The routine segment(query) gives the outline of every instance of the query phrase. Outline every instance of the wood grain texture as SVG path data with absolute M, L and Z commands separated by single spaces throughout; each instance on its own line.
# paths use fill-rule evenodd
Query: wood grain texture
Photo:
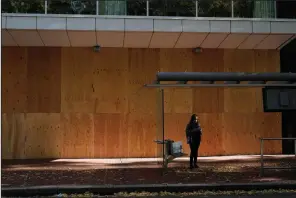
M 279 70 L 279 51 L 257 50 L 214 50 L 207 49 L 198 54 L 194 53 L 189 49 L 146 49 L 104 48 L 98 53 L 93 52 L 90 48 L 29 48 L 7 47 L 2 50 L 3 55 L 2 74 L 2 144 L 3 158 L 9 159 L 16 158 L 89 158 L 112 157 L 155 157 L 161 154 L 160 149 L 153 141 L 160 138 L 162 133 L 160 119 L 161 106 L 159 100 L 159 89 L 144 88 L 143 85 L 154 80 L 157 71 L 246 72 L 274 72 Z M 199 155 L 259 154 L 259 137 L 281 137 L 281 113 L 263 113 L 261 88 L 204 88 L 184 89 L 170 88 L 165 90 L 165 137 L 175 140 L 181 140 L 184 145 L 185 152 L 190 153 L 185 137 L 185 127 L 192 113 L 198 114 L 204 132 Z M 281 142 L 272 142 L 265 145 L 267 153 L 281 153 Z
M 28 48 L 27 65 L 28 96 L 28 112 L 37 113 L 41 112 L 44 113 L 59 113 L 61 110 L 61 55 L 60 48 L 39 48 L 31 47 L 33 48 Z
M 2 53 L 1 77 L 2 78 L 1 93 L 2 98 L 1 99 L 1 106 L 2 112 L 8 112 L 6 113 L 17 112 L 26 112 L 27 110 L 27 52 L 27 48 L 22 48 L 6 47 L 8 48 L 3 48 Z

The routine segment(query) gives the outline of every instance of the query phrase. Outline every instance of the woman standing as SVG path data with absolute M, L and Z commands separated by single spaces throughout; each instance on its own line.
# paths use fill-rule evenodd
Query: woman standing
M 187 123 L 186 132 L 187 142 L 190 146 L 190 169 L 194 168 L 198 168 L 197 162 L 198 150 L 200 145 L 202 133 L 202 130 L 199 123 L 198 118 L 196 114 L 193 114 L 188 124 Z

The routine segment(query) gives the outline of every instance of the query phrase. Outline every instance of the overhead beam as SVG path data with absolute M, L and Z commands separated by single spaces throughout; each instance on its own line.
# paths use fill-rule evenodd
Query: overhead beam
M 145 87 L 156 88 L 182 88 L 201 87 L 207 87 L 211 88 L 224 87 L 296 87 L 296 84 L 249 84 L 251 83 L 247 84 L 203 84 L 199 83 L 201 84 L 148 84 L 144 85 Z
M 158 82 L 159 81 L 283 81 L 296 82 L 296 73 L 279 73 L 275 72 L 271 73 L 255 73 L 233 72 L 158 72 L 156 76 Z

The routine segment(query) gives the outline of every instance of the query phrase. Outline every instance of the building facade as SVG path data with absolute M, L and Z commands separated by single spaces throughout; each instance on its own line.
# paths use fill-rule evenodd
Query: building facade
M 153 141 L 159 136 L 159 106 L 157 90 L 142 87 L 154 80 L 157 71 L 246 72 L 269 72 L 292 71 L 292 66 L 286 66 L 283 71 L 284 60 L 292 60 L 296 33 L 296 21 L 290 9 L 296 5 L 292 0 L 288 2 L 227 0 L 222 4 L 217 1 L 166 0 L 86 1 L 48 1 L 36 1 L 19 6 L 8 2 L 2 4 L 2 36 L 2 154 L 4 159 L 57 158 L 145 157 L 157 157 L 157 146 Z M 202 155 L 258 154 L 260 150 L 259 137 L 281 137 L 286 135 L 283 125 L 288 119 L 282 120 L 282 113 L 263 113 L 262 88 L 213 88 L 173 89 L 165 89 L 165 138 L 180 140 L 185 144 L 185 127 L 192 113 L 199 114 L 204 133 L 200 150 Z M 284 153 L 282 141 L 266 143 L 266 153 Z M 185 153 L 189 150 L 186 144 Z M 290 132 L 295 137 L 296 133 Z

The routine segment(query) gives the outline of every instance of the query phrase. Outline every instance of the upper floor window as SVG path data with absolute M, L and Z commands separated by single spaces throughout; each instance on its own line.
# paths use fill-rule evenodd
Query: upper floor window
M 229 17 L 252 18 L 276 18 L 276 13 L 286 13 L 283 11 L 277 11 L 277 7 L 293 10 L 289 2 L 293 1 L 296 10 L 295 3 L 296 1 L 290 0 L 28 0 L 2 0 L 2 12 L 7 13 L 37 13 L 60 14 L 65 14 L 114 15 L 146 16 L 169 16 L 192 17 L 198 16 L 201 17 Z M 290 6 L 279 6 L 284 2 L 288 3 Z M 279 17 L 286 15 L 278 14 Z

